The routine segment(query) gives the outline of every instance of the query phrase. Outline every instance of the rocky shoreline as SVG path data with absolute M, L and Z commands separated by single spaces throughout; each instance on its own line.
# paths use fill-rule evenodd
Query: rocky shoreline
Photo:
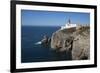
M 51 46 L 52 50 L 55 50 L 62 53 L 62 52 L 66 52 L 68 56 L 71 56 L 72 60 L 85 60 L 90 58 L 90 27 L 88 26 L 79 26 L 71 28 L 60 30 L 60 29 L 53 33 L 51 38 L 49 38 L 46 36 L 45 35 L 42 41 L 42 44 L 47 46 L 50 45 L 50 48 Z

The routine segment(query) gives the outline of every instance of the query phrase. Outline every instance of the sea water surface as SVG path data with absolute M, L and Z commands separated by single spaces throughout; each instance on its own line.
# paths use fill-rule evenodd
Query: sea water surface
M 60 27 L 56 26 L 58 27 L 53 26 L 55 27 L 49 26 L 22 26 L 21 29 L 21 61 L 22 63 L 33 62 L 39 62 L 54 61 L 59 61 L 68 60 L 68 58 L 66 54 L 67 53 L 61 52 L 63 53 L 59 53 L 53 50 L 49 47 L 45 47 L 42 45 L 36 45 L 35 43 L 43 39 L 43 36 L 46 35 L 49 37 L 51 37 L 54 32 L 60 29 Z

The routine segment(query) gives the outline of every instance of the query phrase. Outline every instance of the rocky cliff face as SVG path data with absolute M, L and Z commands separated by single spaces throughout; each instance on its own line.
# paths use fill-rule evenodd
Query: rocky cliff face
M 69 51 L 72 57 L 72 59 L 76 60 L 83 59 L 89 59 L 90 57 L 90 27 L 88 26 L 77 26 L 79 27 L 75 27 L 67 29 L 59 30 L 53 33 L 51 39 L 51 48 L 54 50 L 56 50 L 60 52 L 66 51 L 67 54 Z

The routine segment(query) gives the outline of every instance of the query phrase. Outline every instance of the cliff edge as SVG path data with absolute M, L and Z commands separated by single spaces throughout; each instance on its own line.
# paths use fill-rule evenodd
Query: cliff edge
M 71 55 L 73 60 L 89 59 L 90 57 L 90 27 L 88 26 L 76 26 L 78 27 L 69 28 L 61 30 L 60 29 L 53 33 L 51 39 L 51 48 L 54 50 L 61 52 L 66 51 L 66 53 L 70 52 Z

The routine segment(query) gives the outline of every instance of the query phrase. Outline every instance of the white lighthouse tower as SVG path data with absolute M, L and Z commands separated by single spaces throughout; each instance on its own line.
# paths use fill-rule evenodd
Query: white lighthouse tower
M 75 27 L 78 25 L 76 24 L 71 24 L 71 20 L 69 19 L 66 25 L 65 23 L 65 26 L 61 26 L 61 31 L 63 29 Z
M 71 22 L 71 20 L 69 19 L 67 24 L 64 26 L 70 26 Z

